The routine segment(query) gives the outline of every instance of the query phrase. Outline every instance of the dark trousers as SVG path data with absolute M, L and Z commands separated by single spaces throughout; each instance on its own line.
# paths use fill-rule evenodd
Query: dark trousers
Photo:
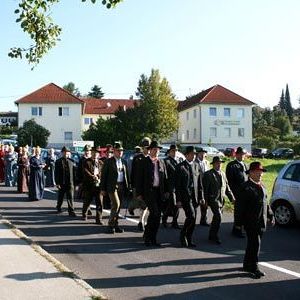
M 196 210 L 194 206 L 193 205 L 192 201 L 187 201 L 189 202 L 184 202 L 182 203 L 182 207 L 185 213 L 186 218 L 182 229 L 181 232 L 181 236 L 185 236 L 188 242 L 190 243 L 192 239 L 192 235 L 195 227 L 196 219 Z
M 160 223 L 161 211 L 161 200 L 160 189 L 158 188 L 152 188 L 149 193 L 145 197 L 145 201 L 149 211 L 149 215 L 147 221 L 144 234 L 145 241 L 156 242 L 156 238 Z
M 263 233 L 256 230 L 250 229 L 245 229 L 247 237 L 247 247 L 245 253 L 244 260 L 244 264 L 243 262 L 244 267 L 254 271 L 257 269 L 259 252 L 261 243 L 262 234 Z
M 74 212 L 74 207 L 73 203 L 74 199 L 74 187 L 69 185 L 63 185 L 59 186 L 61 187 L 58 191 L 58 197 L 56 209 L 61 209 L 62 203 L 63 205 L 64 196 L 66 195 L 67 202 L 68 206 L 68 211 L 69 213 Z
M 98 187 L 91 187 L 89 188 L 85 188 L 84 191 L 84 199 L 82 212 L 83 216 L 85 216 L 89 207 L 93 200 L 94 199 L 95 199 L 96 211 L 96 216 L 100 218 L 101 219 L 102 218 L 103 208 L 103 197 L 100 192 L 100 188 Z
M 218 235 L 222 218 L 222 213 L 221 208 L 220 208 L 218 203 L 213 203 L 209 205 L 213 214 L 211 225 L 210 224 L 209 237 L 210 239 L 214 239 L 218 238 Z
M 200 220 L 200 224 L 203 224 L 207 223 L 207 210 L 208 208 L 206 204 L 201 204 L 200 207 L 201 216 Z
M 166 201 L 166 202 L 163 213 L 162 220 L 163 223 L 166 223 L 169 216 L 173 217 L 172 224 L 177 224 L 177 221 L 179 213 L 179 209 L 176 205 L 175 200 L 174 193 L 171 193 L 169 197 Z

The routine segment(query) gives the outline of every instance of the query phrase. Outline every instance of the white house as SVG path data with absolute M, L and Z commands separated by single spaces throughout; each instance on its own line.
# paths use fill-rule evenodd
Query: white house
M 91 124 L 96 123 L 99 117 L 104 119 L 108 119 L 114 117 L 115 112 L 120 108 L 125 111 L 129 108 L 131 108 L 138 103 L 138 100 L 128 99 L 107 99 L 85 98 L 80 98 L 85 102 L 84 113 L 82 117 L 82 130 L 84 131 L 88 129 Z
M 85 98 L 79 98 L 53 83 L 51 83 L 20 99 L 15 102 L 18 106 L 19 127 L 23 126 L 24 121 L 34 119 L 40 125 L 48 129 L 51 133 L 48 142 L 48 146 L 58 148 L 64 145 L 72 146 L 74 141 L 82 141 L 81 135 L 83 131 L 87 130 L 92 123 L 96 123 L 99 117 L 106 119 L 114 117 L 114 113 L 119 109 L 125 110 L 134 107 L 138 101 L 129 99 L 107 99 Z
M 48 146 L 55 147 L 60 147 L 64 145 L 72 146 L 73 140 L 81 140 L 81 130 L 82 116 L 84 109 L 85 102 L 63 89 L 53 83 L 51 83 L 14 102 L 18 105 L 19 127 L 23 126 L 24 121 L 33 119 L 40 125 L 48 129 L 51 133 L 48 142 Z
M 221 148 L 242 146 L 250 150 L 252 142 L 252 106 L 256 104 L 219 85 L 216 85 L 195 95 L 184 101 L 179 102 L 178 106 L 180 126 L 178 132 L 178 139 L 182 144 L 197 145 L 210 144 L 215 147 L 221 149 Z

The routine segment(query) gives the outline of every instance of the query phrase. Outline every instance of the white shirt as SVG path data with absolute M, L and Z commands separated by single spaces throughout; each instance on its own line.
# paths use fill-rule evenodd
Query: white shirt
M 154 176 L 153 185 L 154 187 L 158 187 L 159 185 L 159 175 L 158 164 L 158 160 L 156 159 L 154 160 L 152 160 L 152 162 L 154 165 Z
M 117 182 L 123 182 L 124 180 L 124 174 L 123 172 L 124 168 L 121 158 L 118 159 L 116 158 L 115 157 L 116 163 L 118 174 Z

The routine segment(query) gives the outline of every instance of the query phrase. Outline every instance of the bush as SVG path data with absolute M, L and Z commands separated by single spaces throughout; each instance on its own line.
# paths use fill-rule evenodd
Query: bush
M 274 138 L 266 136 L 256 137 L 256 146 L 260 148 L 274 149 L 276 145 L 276 141 L 277 142 Z

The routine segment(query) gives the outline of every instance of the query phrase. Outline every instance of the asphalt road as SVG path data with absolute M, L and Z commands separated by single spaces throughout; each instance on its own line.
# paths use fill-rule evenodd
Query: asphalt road
M 261 264 L 261 269 L 268 274 L 262 279 L 253 279 L 241 269 L 246 240 L 232 237 L 230 233 L 232 225 L 232 214 L 224 214 L 221 236 L 223 242 L 221 246 L 212 244 L 207 240 L 208 232 L 208 227 L 197 226 L 194 234 L 197 247 L 193 249 L 185 249 L 180 247 L 179 240 L 179 231 L 171 228 L 160 228 L 158 240 L 164 244 L 162 248 L 146 248 L 143 243 L 141 233 L 137 231 L 136 219 L 119 221 L 126 233 L 111 235 L 105 233 L 105 226 L 95 225 L 93 218 L 85 222 L 80 219 L 81 203 L 76 203 L 78 218 L 71 218 L 67 215 L 67 211 L 60 215 L 56 215 L 56 191 L 45 192 L 45 200 L 34 202 L 29 202 L 26 195 L 17 194 L 16 188 L 7 188 L 0 185 L 0 213 L 51 254 L 76 273 L 93 287 L 105 294 L 111 299 L 258 299 L 289 299 L 300 299 L 300 225 L 288 229 L 277 227 L 269 228 L 263 238 L 260 260 Z M 183 222 L 183 215 L 181 211 L 179 224 Z M 104 219 L 106 224 L 108 215 Z

